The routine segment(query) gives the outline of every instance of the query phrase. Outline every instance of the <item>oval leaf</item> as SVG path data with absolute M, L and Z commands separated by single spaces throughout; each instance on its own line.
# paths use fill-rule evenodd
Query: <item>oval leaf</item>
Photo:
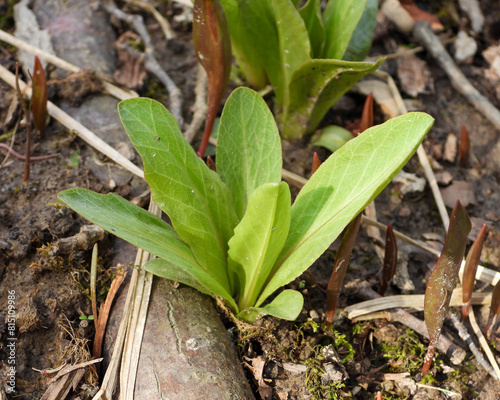
M 119 111 L 122 122 L 133 144 L 143 159 L 146 180 L 150 186 L 153 198 L 162 210 L 169 216 L 176 231 L 190 247 L 199 263 L 211 271 L 216 279 L 230 292 L 226 265 L 227 243 L 232 236 L 237 220 L 229 190 L 216 173 L 210 170 L 194 152 L 181 133 L 176 120 L 162 104 L 151 99 L 130 99 L 119 103 Z
M 293 321 L 298 317 L 303 307 L 303 302 L 304 302 L 302 294 L 294 290 L 284 290 L 270 303 L 263 307 L 254 307 L 241 311 L 237 316 L 237 317 L 250 323 L 254 323 L 258 319 L 267 314 L 279 318 Z
M 275 265 L 274 274 L 257 303 L 259 305 L 278 288 L 290 282 L 297 277 L 311 265 L 328 247 L 332 243 L 354 216 L 367 206 L 405 164 L 416 150 L 433 123 L 433 118 L 423 113 L 410 113 L 390 120 L 383 124 L 370 128 L 356 138 L 348 142 L 325 161 L 300 192 L 292 208 L 292 224 L 288 238 L 283 250 Z
M 245 212 L 249 196 L 256 188 L 265 183 L 279 183 L 281 179 L 282 160 L 279 133 L 273 116 L 263 99 L 255 92 L 246 88 L 238 88 L 231 94 L 226 102 L 220 121 L 217 148 L 217 170 L 221 178 L 228 186 L 232 194 L 237 214 L 240 220 Z
M 250 197 L 247 210 L 239 225 L 235 228 L 234 235 L 229 242 L 228 260 L 230 271 L 234 271 L 239 278 L 238 280 L 242 286 L 240 290 L 239 303 L 240 310 L 253 306 L 263 286 L 269 275 L 278 256 L 282 249 L 289 231 L 290 221 L 291 196 L 288 186 L 284 181 L 279 184 L 265 184 L 256 189 Z

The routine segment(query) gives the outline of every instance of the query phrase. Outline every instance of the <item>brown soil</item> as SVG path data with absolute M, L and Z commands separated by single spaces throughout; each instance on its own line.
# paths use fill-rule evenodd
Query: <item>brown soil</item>
M 22 183 L 24 163 L 11 157 L 1 167 L 0 198 L 0 354 L 2 373 L 0 380 L 3 388 L 8 378 L 7 315 L 8 294 L 14 293 L 17 310 L 16 333 L 16 386 L 18 399 L 36 399 L 42 396 L 53 374 L 50 368 L 89 360 L 94 330 L 80 317 L 92 314 L 88 292 L 90 253 L 89 249 L 54 255 L 52 249 L 57 240 L 75 235 L 87 221 L 56 203 L 57 192 L 72 187 L 85 187 L 101 193 L 114 191 L 130 199 L 142 192 L 130 179 L 111 186 L 107 174 L 98 176 L 93 165 L 96 156 L 86 144 L 52 120 L 44 137 L 34 136 L 33 155 L 59 153 L 58 158 L 32 164 L 30 181 Z M 324 326 L 326 288 L 335 255 L 335 244 L 315 265 L 291 285 L 305 294 L 305 307 L 297 322 L 291 323 L 267 318 L 259 322 L 255 330 L 236 331 L 232 323 L 223 315 L 227 328 L 231 331 L 257 398 L 276 399 L 345 398 L 373 399 L 377 391 L 382 390 L 385 399 L 445 398 L 439 391 L 416 388 L 415 383 L 421 381 L 419 370 L 427 342 L 399 324 L 380 319 L 359 323 L 339 318 L 334 329 Z M 436 123 L 423 144 L 426 149 L 454 179 L 473 183 L 475 200 L 466 208 L 473 221 L 473 238 L 483 223 L 487 223 L 489 232 L 482 258 L 494 269 L 500 268 L 500 217 L 498 213 L 500 164 L 495 148 L 499 146 L 498 132 L 451 87 L 448 78 L 435 62 L 424 54 L 419 56 L 428 62 L 435 85 L 434 94 L 418 95 L 418 108 L 436 117 Z M 416 239 L 428 232 L 442 239 L 445 235 L 429 187 L 422 193 L 401 195 L 397 186 L 390 184 L 376 200 L 379 220 Z M 147 16 L 161 62 L 184 94 L 184 118 L 190 121 L 196 63 L 190 42 L 190 23 L 173 21 L 172 16 L 181 12 L 178 6 L 161 3 L 158 8 L 169 17 L 180 36 L 166 45 L 157 24 Z M 454 366 L 443 356 L 437 358 L 432 385 L 458 393 L 465 399 L 500 399 L 500 384 L 485 373 L 469 355 L 461 366 Z M 488 10 L 485 33 L 479 35 L 479 50 L 471 65 L 462 66 L 469 78 L 496 106 L 500 106 L 491 83 L 483 75 L 487 66 L 479 52 L 498 41 L 498 6 L 493 1 L 482 1 L 482 10 Z M 346 280 L 365 279 L 377 290 L 380 264 L 369 239 L 363 231 L 357 241 Z M 473 154 L 468 168 L 461 168 L 442 159 L 443 147 L 448 133 L 459 135 L 462 122 L 469 128 Z M 406 260 L 416 293 L 424 293 L 426 280 L 435 258 L 408 245 L 400 244 L 401 255 Z M 283 144 L 285 168 L 308 177 L 313 152 L 317 151 L 324 160 L 328 155 L 327 150 L 309 147 L 305 141 Z M 100 301 L 115 271 L 113 237 L 107 237 L 100 242 Z M 339 112 L 326 116 L 330 121 L 349 123 L 360 116 L 363 98 L 349 94 L 343 104 L 354 104 L 353 108 L 339 116 Z M 96 372 L 88 372 L 73 398 L 90 398 L 97 387 Z M 0 82 L 0 121 L 4 121 L 14 93 L 6 84 Z M 165 100 L 164 89 L 152 77 L 139 90 L 141 94 Z M 16 58 L 12 48 L 0 45 L 0 63 L 12 69 Z M 23 154 L 27 130 L 21 126 L 15 136 L 14 149 Z M 385 35 L 374 42 L 373 55 L 384 53 L 389 36 Z M 424 176 L 415 156 L 405 170 Z M 354 296 L 342 293 L 340 307 L 361 301 Z M 384 380 L 384 373 L 410 373 L 402 379 Z M 451 36 L 457 32 L 457 25 L 445 17 L 449 24 L 445 33 Z M 450 326 L 446 325 L 445 332 L 463 346 Z M 260 367 L 264 380 L 259 384 L 253 374 Z M 1 127 L 0 136 L 14 129 L 11 125 Z M 392 73 L 395 69 L 395 62 L 389 61 L 385 66 Z M 387 295 L 401 293 L 400 289 L 392 287 Z M 337 381 L 323 374 L 337 372 Z M 402 45 L 409 40 L 396 34 Z M 291 364 L 302 366 L 297 371 Z M 0 0 L 1 7 L 9 2 Z

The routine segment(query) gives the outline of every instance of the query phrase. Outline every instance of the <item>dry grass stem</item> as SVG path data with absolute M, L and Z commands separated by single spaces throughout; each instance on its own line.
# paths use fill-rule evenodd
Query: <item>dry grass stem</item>
M 50 101 L 48 103 L 48 111 L 51 116 L 65 126 L 90 145 L 114 161 L 119 165 L 142 178 L 144 177 L 143 171 L 129 160 L 84 126 L 70 116 Z M 0 78 L 10 85 L 11 87 L 15 87 L 15 75 L 11 73 L 11 72 L 0 64 Z M 27 97 L 31 97 L 31 88 L 22 81 L 19 81 L 19 85 Z
M 359 320 L 364 316 L 369 319 L 369 314 L 380 311 L 395 308 L 410 308 L 416 310 L 423 310 L 424 306 L 424 294 L 414 294 L 412 295 L 396 295 L 369 300 L 346 307 L 345 310 L 349 319 L 353 319 L 355 318 Z M 486 305 L 491 303 L 491 293 L 475 292 L 477 293 L 473 293 L 471 301 L 473 305 Z M 453 292 L 452 297 L 450 302 L 450 306 L 458 307 L 463 305 L 462 296 L 462 288 L 456 288 Z
M 5 42 L 20 49 L 38 56 L 40 58 L 49 63 L 72 73 L 82 72 L 81 68 L 70 63 L 54 55 L 40 49 L 2 30 L 0 30 L 0 40 Z M 107 80 L 104 76 L 97 74 L 97 75 L 103 82 L 104 88 L 106 92 L 118 99 L 121 100 L 138 97 L 136 92 L 129 90 L 125 90 L 114 85 Z
M 155 75 L 165 86 L 169 95 L 169 100 L 170 104 L 168 108 L 181 127 L 183 126 L 182 108 L 183 100 L 182 93 L 165 70 L 161 67 L 154 54 L 154 48 L 153 43 L 144 23 L 142 16 L 138 15 L 132 15 L 125 13 L 116 7 L 109 5 L 99 3 L 102 8 L 112 15 L 130 24 L 141 37 L 145 47 L 144 54 L 127 44 L 121 45 L 122 48 L 131 54 L 134 58 L 143 59 L 146 70 Z
M 195 88 L 195 101 L 192 107 L 193 114 L 191 122 L 185 131 L 184 136 L 189 143 L 191 143 L 205 121 L 207 108 L 207 104 L 206 100 L 207 96 L 207 88 L 208 82 L 207 75 L 203 67 L 198 62 L 197 75 L 197 82 Z

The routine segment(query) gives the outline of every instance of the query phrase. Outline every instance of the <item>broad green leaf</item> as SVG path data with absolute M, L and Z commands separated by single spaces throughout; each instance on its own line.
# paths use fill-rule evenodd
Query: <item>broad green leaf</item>
M 217 149 L 217 171 L 232 193 L 235 209 L 240 220 L 243 216 L 247 206 L 248 197 L 256 188 L 265 183 L 279 183 L 281 179 L 282 160 L 279 133 L 273 116 L 263 99 L 255 92 L 246 88 L 238 88 L 230 96 L 226 102 L 221 118 L 219 129 Z
M 335 59 L 342 59 L 351 39 L 353 33 L 360 20 L 368 0 L 329 0 L 324 12 L 323 17 L 326 34 L 326 41 L 324 49 L 324 58 Z
M 321 14 L 320 0 L 308 0 L 304 6 L 299 11 L 302 18 L 308 31 L 311 47 L 311 58 L 318 58 L 321 56 L 323 47 L 325 42 L 326 34 Z
M 367 130 L 356 138 L 348 142 L 326 160 L 314 174 L 300 192 L 292 208 L 292 223 L 287 241 L 275 265 L 272 278 L 265 288 L 256 305 L 258 306 L 278 288 L 292 281 L 310 266 L 329 246 L 352 219 L 356 215 L 369 204 L 405 164 L 416 150 L 433 123 L 433 118 L 423 113 L 409 113 Z
M 278 106 L 281 106 L 288 101 L 289 84 L 293 71 L 310 58 L 310 47 L 308 33 L 303 21 L 291 0 L 239 0 L 240 9 L 248 36 L 247 40 L 251 41 L 259 57 L 263 60 L 267 75 L 271 83 L 274 87 Z
M 220 0 L 227 18 L 230 34 L 233 53 L 240 68 L 247 82 L 254 88 L 258 90 L 263 89 L 267 82 L 267 78 L 264 66 L 263 60 L 259 57 L 252 41 L 248 39 L 248 35 L 243 22 L 243 17 L 239 8 L 238 0 Z
M 220 284 L 230 292 L 226 265 L 227 243 L 232 236 L 237 220 L 229 190 L 216 173 L 210 170 L 194 152 L 182 135 L 175 119 L 159 102 L 142 98 L 122 101 L 119 105 L 119 111 L 122 122 L 133 144 L 143 159 L 146 180 L 150 185 L 153 198 L 158 205 L 169 216 L 176 231 L 190 247 L 199 263 L 209 270 Z
M 234 300 L 226 290 L 211 276 L 207 272 L 203 270 L 197 272 L 196 276 L 192 275 L 186 270 L 161 258 L 157 258 L 151 260 L 144 265 L 145 270 L 157 276 L 176 281 L 191 287 L 205 294 L 215 297 L 219 296 L 228 302 L 234 312 L 238 312 L 237 306 Z
M 371 47 L 374 33 L 377 21 L 376 20 L 378 9 L 378 0 L 367 0 L 365 8 L 357 26 L 356 27 L 352 35 L 348 46 L 344 54 L 343 59 L 351 61 L 361 61 L 365 59 L 368 54 Z
M 425 357 L 422 373 L 426 374 L 431 364 L 437 342 L 441 332 L 445 318 L 448 313 L 451 296 L 456 284 L 460 267 L 464 256 L 468 235 L 471 229 L 471 221 L 464 207 L 457 201 L 450 217 L 450 222 L 445 242 L 440 256 L 434 268 L 427 284 L 424 302 L 424 316 L 430 339 L 427 353 Z
M 304 134 L 312 132 L 319 124 L 330 107 L 358 81 L 364 76 L 377 70 L 383 61 L 383 59 L 378 60 L 375 64 L 368 63 L 313 59 L 305 63 L 294 72 L 290 85 L 290 102 L 281 115 L 282 136 L 290 139 L 302 137 Z
M 290 225 L 290 219 L 291 197 L 289 187 L 284 181 L 278 184 L 272 183 L 263 184 L 254 191 L 249 199 L 247 210 L 243 218 L 234 231 L 234 235 L 229 242 L 228 261 L 228 267 L 238 276 L 241 286 L 238 304 L 241 310 L 253 306 L 279 255 L 287 237 Z
M 317 137 L 316 135 L 311 142 L 314 146 L 320 146 L 325 148 L 329 150 L 333 153 L 354 137 L 351 132 L 344 128 L 339 126 L 334 125 L 330 125 L 320 130 L 322 131 L 320 133 Z
M 262 307 L 251 307 L 240 312 L 237 317 L 249 323 L 253 323 L 258 319 L 265 315 L 270 315 L 279 318 L 293 321 L 298 317 L 303 307 L 303 302 L 304 302 L 302 294 L 294 290 L 284 290 L 270 303 Z

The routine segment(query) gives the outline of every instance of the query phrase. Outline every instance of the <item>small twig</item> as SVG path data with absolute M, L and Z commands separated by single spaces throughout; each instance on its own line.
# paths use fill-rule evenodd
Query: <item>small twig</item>
M 185 131 L 184 135 L 187 141 L 191 143 L 205 121 L 207 108 L 206 97 L 207 99 L 207 75 L 203 67 L 198 62 L 197 75 L 197 83 L 194 90 L 195 92 L 195 101 L 192 107 L 193 115 L 192 120 L 190 124 Z
M 170 40 L 176 37 L 175 33 L 172 29 L 169 23 L 153 5 L 144 1 L 140 0 L 126 0 L 126 2 L 130 4 L 138 7 L 148 12 L 150 12 L 157 21 L 161 27 L 167 40 Z
M 131 15 L 124 12 L 115 7 L 100 3 L 98 4 L 110 14 L 130 24 L 141 37 L 145 47 L 144 53 L 132 48 L 128 43 L 119 46 L 130 53 L 133 57 L 138 59 L 143 58 L 145 69 L 153 74 L 163 83 L 166 88 L 170 98 L 170 111 L 182 127 L 183 123 L 182 112 L 182 106 L 183 102 L 182 93 L 164 69 L 160 65 L 154 55 L 154 48 L 152 40 L 147 30 L 142 17 L 138 15 Z
M 430 338 L 429 337 L 425 322 L 415 317 L 402 309 L 398 308 L 393 310 L 387 310 L 379 313 L 378 316 L 393 321 L 400 322 L 426 338 Z M 437 345 L 438 350 L 448 356 L 453 364 L 458 365 L 465 359 L 466 353 L 463 349 L 452 342 L 444 335 L 440 335 Z M 375 291 L 374 291 L 366 281 L 355 280 L 346 284 L 346 289 L 351 291 L 351 293 L 356 295 L 361 298 L 366 299 L 374 299 L 382 297 Z
M 396 295 L 369 300 L 354 304 L 349 306 L 344 309 L 349 319 L 358 319 L 365 316 L 369 319 L 369 314 L 380 311 L 393 308 L 409 308 L 417 310 L 423 310 L 424 306 L 424 294 L 413 294 L 409 295 Z M 479 292 L 473 292 L 471 299 L 471 304 L 476 305 L 486 305 L 491 303 L 491 293 Z M 450 303 L 450 306 L 458 307 L 463 305 L 462 294 L 462 288 L 456 288 L 453 292 Z
M 488 363 L 481 352 L 472 340 L 464 325 L 460 321 L 458 317 L 452 312 L 450 311 L 448 315 L 462 340 L 466 343 L 476 359 L 483 368 L 493 377 L 498 380 L 500 377 L 499 375 L 498 377 L 493 369 Z
M 473 86 L 462 72 L 457 66 L 437 36 L 432 31 L 428 23 L 421 21 L 415 25 L 413 33 L 416 39 L 424 45 L 429 53 L 434 57 L 442 68 L 447 74 L 453 87 L 460 93 L 499 130 L 500 128 L 500 111 L 484 96 Z
M 9 146 L 3 143 L 0 143 L 0 148 L 7 150 L 7 154 L 11 154 L 16 158 L 20 160 L 25 161 L 26 157 L 18 153 Z M 61 156 L 58 154 L 51 154 L 53 155 L 37 156 L 31 156 L 30 158 L 30 162 L 41 161 L 50 159 L 55 158 Z
M 96 242 L 93 247 L 92 255 L 91 259 L 90 280 L 90 290 L 92 310 L 94 320 L 94 324 L 96 331 L 96 335 L 99 327 L 99 317 L 97 311 L 97 299 L 96 290 L 97 272 L 98 250 L 98 245 Z

